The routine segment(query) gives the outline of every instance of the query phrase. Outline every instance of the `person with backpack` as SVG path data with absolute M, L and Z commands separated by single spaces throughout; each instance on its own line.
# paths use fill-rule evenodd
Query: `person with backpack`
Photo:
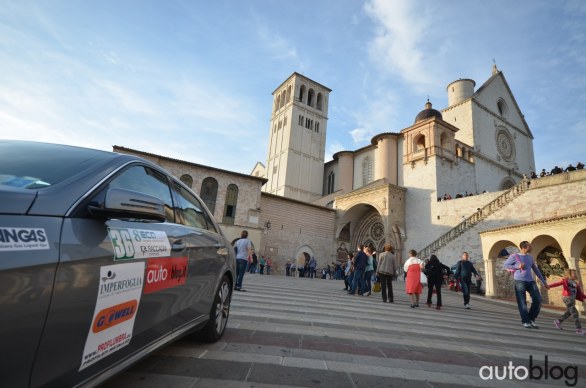
M 477 277 L 481 277 L 470 260 L 468 252 L 463 252 L 461 261 L 457 265 L 455 273 L 455 277 L 459 283 L 462 289 L 464 302 L 464 307 L 467 309 L 471 309 L 469 304 L 470 300 L 471 280 L 473 274 Z
M 528 241 L 522 241 L 519 246 L 521 252 L 510 255 L 508 259 L 504 262 L 503 267 L 506 271 L 513 272 L 514 280 L 514 289 L 522 324 L 524 328 L 539 328 L 535 321 L 540 312 L 541 304 L 541 295 L 537 286 L 533 273 L 538 277 L 546 289 L 550 288 L 539 269 L 530 253 L 532 248 Z M 532 301 L 530 309 L 527 308 L 526 293 L 529 293 Z

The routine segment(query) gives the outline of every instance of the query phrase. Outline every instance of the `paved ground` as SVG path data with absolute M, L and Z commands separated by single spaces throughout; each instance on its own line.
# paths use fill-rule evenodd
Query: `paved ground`
M 228 327 L 222 341 L 211 345 L 183 339 L 153 355 L 107 384 L 108 388 L 153 387 L 284 387 L 291 386 L 336 388 L 341 387 L 455 387 L 484 386 L 488 387 L 567 386 L 586 387 L 586 336 L 575 335 L 572 321 L 565 323 L 566 331 L 555 330 L 552 321 L 560 312 L 543 311 L 538 320 L 541 329 L 526 329 L 521 326 L 516 305 L 492 301 L 473 295 L 470 311 L 463 308 L 461 294 L 444 290 L 444 306 L 441 312 L 422 303 L 418 309 L 411 309 L 401 281 L 395 283 L 395 304 L 383 303 L 379 293 L 366 297 L 348 295 L 343 289 L 343 281 L 290 278 L 278 276 L 246 275 L 244 282 L 247 292 L 235 292 Z M 488 379 L 492 370 L 493 380 Z

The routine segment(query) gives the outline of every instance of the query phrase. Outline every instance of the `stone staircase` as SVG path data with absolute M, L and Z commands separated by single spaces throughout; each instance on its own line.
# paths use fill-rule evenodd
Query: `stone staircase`
M 450 230 L 442 235 L 434 241 L 419 251 L 419 257 L 426 258 L 451 242 L 489 216 L 507 205 L 512 201 L 526 192 L 529 188 L 529 180 L 524 179 L 520 183 L 506 191 L 481 208 L 473 214 L 465 219 Z

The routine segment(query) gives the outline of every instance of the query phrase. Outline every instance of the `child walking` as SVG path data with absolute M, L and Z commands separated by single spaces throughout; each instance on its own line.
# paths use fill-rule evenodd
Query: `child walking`
M 550 284 L 550 288 L 552 287 L 563 286 L 562 299 L 566 307 L 565 313 L 559 318 L 553 321 L 555 325 L 558 329 L 562 330 L 561 326 L 563 321 L 571 316 L 573 317 L 576 327 L 576 334 L 581 335 L 586 335 L 586 331 L 581 328 L 581 323 L 579 317 L 579 313 L 575 306 L 575 300 L 583 301 L 586 297 L 577 281 L 577 274 L 576 270 L 570 269 L 566 269 L 564 278 L 558 282 Z

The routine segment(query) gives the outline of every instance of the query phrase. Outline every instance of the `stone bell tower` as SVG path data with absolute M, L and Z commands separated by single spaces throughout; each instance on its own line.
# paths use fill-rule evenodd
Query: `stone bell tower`
M 300 74 L 295 72 L 273 92 L 274 100 L 270 124 L 269 147 L 266 168 L 266 177 L 268 181 L 263 188 L 265 192 L 307 202 L 311 202 L 323 195 L 323 181 L 328 105 L 330 89 Z

